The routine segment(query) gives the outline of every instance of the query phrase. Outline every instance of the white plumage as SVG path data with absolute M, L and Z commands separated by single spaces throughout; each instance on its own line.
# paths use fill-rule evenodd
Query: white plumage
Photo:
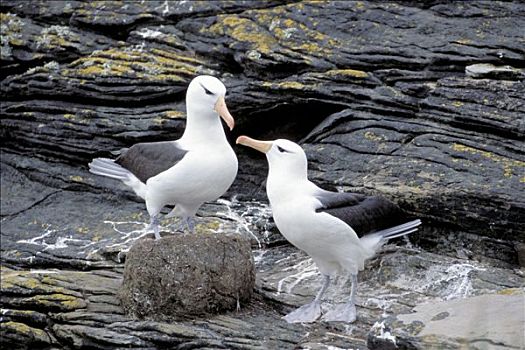
M 227 109 L 224 99 L 226 88 L 219 79 L 209 76 L 199 76 L 192 80 L 188 88 L 186 96 L 187 120 L 183 136 L 175 141 L 140 143 L 122 151 L 121 155 L 116 159 L 100 158 L 94 159 L 89 165 L 92 173 L 120 180 L 130 187 L 136 194 L 145 200 L 147 209 L 151 219 L 151 226 L 157 239 L 160 238 L 158 222 L 158 215 L 165 205 L 175 205 L 167 217 L 176 216 L 183 218 L 192 231 L 193 227 L 192 219 L 203 202 L 215 200 L 226 192 L 236 177 L 238 165 L 236 155 L 227 140 L 219 116 L 226 122 L 231 130 L 235 122 Z
M 288 322 L 312 322 L 321 315 L 320 302 L 332 276 L 344 273 L 352 275 L 352 294 L 350 302 L 336 308 L 325 315 L 325 320 L 353 322 L 356 317 L 354 300 L 358 271 L 363 269 L 366 260 L 374 256 L 378 249 L 389 239 L 416 231 L 421 221 L 415 220 L 391 227 L 382 227 L 371 221 L 384 221 L 385 217 L 395 223 L 399 222 L 399 207 L 379 197 L 368 197 L 356 194 L 342 194 L 323 190 L 307 179 L 307 157 L 300 146 L 288 140 L 261 141 L 242 136 L 237 139 L 238 143 L 254 148 L 266 154 L 269 165 L 267 184 L 267 193 L 276 225 L 285 238 L 294 245 L 307 253 L 314 260 L 325 280 L 322 289 L 312 303 L 305 305 L 284 317 Z M 375 232 L 360 232 L 359 237 L 353 227 L 354 226 L 373 228 Z

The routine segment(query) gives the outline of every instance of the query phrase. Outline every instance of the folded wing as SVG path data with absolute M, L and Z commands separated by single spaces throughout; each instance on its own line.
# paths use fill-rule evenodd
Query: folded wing
M 115 161 L 118 164 L 132 173 L 141 181 L 145 183 L 148 179 L 157 175 L 174 166 L 183 159 L 187 152 L 179 147 L 175 141 L 166 141 L 164 142 L 139 143 L 124 151 Z
M 320 190 L 315 196 L 319 203 L 319 207 L 315 209 L 318 212 L 325 212 L 340 219 L 353 228 L 359 237 L 378 231 L 387 229 L 407 222 L 408 220 L 398 206 L 384 198 L 376 196 L 366 196 L 361 194 L 351 193 L 342 193 Z

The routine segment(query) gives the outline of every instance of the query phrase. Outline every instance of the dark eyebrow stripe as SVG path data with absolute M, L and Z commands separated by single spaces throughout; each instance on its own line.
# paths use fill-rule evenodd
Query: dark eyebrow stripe
M 278 145 L 277 146 L 278 150 L 282 152 L 288 153 L 292 153 L 292 152 L 283 148 Z
M 199 84 L 204 90 L 206 94 L 210 95 L 214 95 L 214 93 L 207 89 L 203 84 L 199 82 Z

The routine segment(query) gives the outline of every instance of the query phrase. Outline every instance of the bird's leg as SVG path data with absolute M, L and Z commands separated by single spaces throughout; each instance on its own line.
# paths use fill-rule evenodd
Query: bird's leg
M 194 233 L 195 227 L 195 222 L 193 218 L 189 216 L 185 218 L 185 222 L 187 226 L 190 233 Z
M 311 303 L 304 305 L 295 310 L 283 317 L 288 323 L 306 323 L 313 322 L 318 319 L 321 314 L 321 299 L 330 283 L 330 275 L 324 275 L 324 279 L 323 284 L 321 288 L 315 298 Z
M 148 230 L 153 230 L 155 237 L 156 241 L 157 240 L 161 238 L 160 233 L 159 220 L 157 215 L 153 215 L 152 217 L 151 215 L 150 223 L 148 227 Z
M 344 322 L 351 323 L 355 321 L 357 317 L 357 313 L 355 303 L 356 294 L 357 290 L 357 274 L 351 274 L 351 283 L 352 281 L 350 299 L 347 303 L 338 305 L 331 310 L 323 316 L 323 321 L 340 321 Z
M 181 218 L 177 218 L 179 219 L 175 222 L 170 224 L 169 226 L 169 230 L 173 232 L 178 232 L 182 233 L 184 232 L 185 224 L 185 219 Z

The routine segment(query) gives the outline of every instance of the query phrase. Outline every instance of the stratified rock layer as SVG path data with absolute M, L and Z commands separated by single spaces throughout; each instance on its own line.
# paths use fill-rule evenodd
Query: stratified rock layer
M 159 240 L 146 239 L 136 242 L 126 256 L 123 285 L 119 293 L 123 308 L 131 315 L 140 318 L 163 320 L 189 318 L 233 310 L 244 306 L 251 300 L 255 282 L 255 272 L 250 241 L 242 236 L 218 234 L 200 231 L 194 234 L 167 236 Z
M 518 1 L 196 1 L 34 1 L 4 0 L 0 2 L 1 38 L 1 211 L 2 315 L 0 329 L 1 344 L 11 348 L 217 348 L 236 349 L 351 348 L 363 350 L 393 335 L 400 344 L 410 339 L 415 347 L 426 348 L 425 340 L 398 327 L 380 331 L 384 317 L 410 313 L 417 305 L 498 293 L 506 295 L 523 286 L 524 248 L 525 184 L 525 103 L 523 26 L 525 5 Z M 116 295 L 122 281 L 123 263 L 133 242 L 145 238 L 148 218 L 143 203 L 118 181 L 91 175 L 86 166 L 93 157 L 112 157 L 110 152 L 140 142 L 179 138 L 185 126 L 184 90 L 193 76 L 209 73 L 222 79 L 228 88 L 227 103 L 236 119 L 236 128 L 227 136 L 233 141 L 240 133 L 261 139 L 288 138 L 302 143 L 310 160 L 310 177 L 325 188 L 384 195 L 424 221 L 423 229 L 409 237 L 414 247 L 392 247 L 371 262 L 359 277 L 358 318 L 356 324 L 287 325 L 280 317 L 292 308 L 311 300 L 319 287 L 319 277 L 310 259 L 286 245 L 272 221 L 262 183 L 267 172 L 265 157 L 238 146 L 239 176 L 227 195 L 235 199 L 206 204 L 198 213 L 197 228 L 214 233 L 240 233 L 250 237 L 255 253 L 258 279 L 254 298 L 238 312 L 181 322 L 141 321 L 125 315 Z M 326 304 L 347 299 L 350 288 L 342 282 L 328 292 Z M 436 340 L 438 349 L 451 344 L 445 338 Z M 175 222 L 163 219 L 163 227 Z

